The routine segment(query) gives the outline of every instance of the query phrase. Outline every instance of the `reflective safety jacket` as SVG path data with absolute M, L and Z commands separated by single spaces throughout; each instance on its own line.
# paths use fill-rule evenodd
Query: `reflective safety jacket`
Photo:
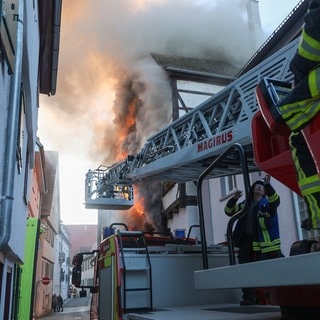
M 239 246 L 242 237 L 248 237 L 252 238 L 253 251 L 257 253 L 267 253 L 280 250 L 281 246 L 277 209 L 280 203 L 280 198 L 274 189 L 270 184 L 265 185 L 266 197 L 262 198 L 257 204 L 251 206 L 246 215 L 239 219 L 233 233 L 233 238 L 235 246 Z M 245 201 L 236 204 L 236 199 L 232 198 L 228 200 L 228 201 L 225 207 L 225 212 L 229 217 L 239 212 L 244 207 Z M 252 228 L 252 234 L 247 234 L 247 224 L 249 215 L 252 215 L 253 219 Z
M 290 68 L 294 75 L 295 86 L 290 95 L 279 105 L 279 110 L 288 127 L 293 131 L 300 131 L 320 110 L 320 22 L 320 0 L 311 0 L 309 6 L 308 11 L 305 17 L 305 22 L 297 52 L 290 64 Z
M 253 235 L 253 251 L 255 252 L 268 253 L 274 251 L 280 250 L 281 244 L 280 239 L 278 218 L 276 210 L 272 213 L 270 207 L 269 202 L 265 197 L 259 201 L 258 206 L 257 217 L 256 215 L 257 221 L 257 233 Z M 277 194 L 274 195 L 277 196 Z

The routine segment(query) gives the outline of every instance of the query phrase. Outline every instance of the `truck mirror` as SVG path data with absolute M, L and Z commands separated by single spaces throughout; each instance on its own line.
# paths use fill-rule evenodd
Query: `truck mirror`
M 72 273 L 72 284 L 76 287 L 80 287 L 81 285 L 81 266 L 75 266 L 74 268 L 73 266 Z
M 83 261 L 83 255 L 79 253 L 77 254 L 73 257 L 72 264 L 75 266 L 81 266 Z
M 93 293 L 98 293 L 98 287 L 96 286 L 92 287 L 90 287 L 90 293 L 95 294 Z

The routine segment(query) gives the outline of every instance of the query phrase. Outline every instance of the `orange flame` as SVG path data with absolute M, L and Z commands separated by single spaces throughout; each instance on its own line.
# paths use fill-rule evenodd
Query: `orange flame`
M 129 150 L 124 150 L 123 144 L 131 132 L 135 131 L 136 119 L 136 114 L 138 105 L 138 101 L 135 97 L 128 106 L 127 112 L 125 116 L 125 119 L 122 119 L 122 125 L 118 132 L 119 136 L 119 140 L 118 149 L 116 156 L 116 161 L 121 161 L 126 158 L 129 152 Z
M 134 205 L 134 209 L 135 209 L 138 215 L 142 216 L 144 213 L 144 200 L 145 199 L 141 198 L 137 200 L 136 200 Z
M 145 221 L 146 217 L 144 213 L 144 199 L 137 194 L 137 192 L 135 192 L 135 202 L 134 206 L 130 209 L 128 210 L 127 221 L 129 229 L 134 230 L 142 230 L 144 229 Z

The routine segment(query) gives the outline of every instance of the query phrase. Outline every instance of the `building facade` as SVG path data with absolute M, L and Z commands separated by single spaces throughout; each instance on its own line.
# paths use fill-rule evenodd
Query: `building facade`
M 9 2 L 1 2 L 0 6 L 2 14 L 0 25 L 1 30 L 0 71 L 0 114 L 0 190 L 1 194 L 0 207 L 0 319 L 7 319 L 16 318 L 21 304 L 19 297 L 19 270 L 26 258 L 24 253 L 25 245 L 26 228 L 28 213 L 32 216 L 36 216 L 38 199 L 30 200 L 33 193 L 31 189 L 31 183 L 33 175 L 32 170 L 35 166 L 36 138 L 39 101 L 39 94 L 55 95 L 57 72 L 61 1 L 53 1 L 49 4 L 42 1 L 13 0 Z
M 69 239 L 69 235 L 65 226 L 60 223 L 59 232 L 55 238 L 55 259 L 53 277 L 53 294 L 60 295 L 64 300 L 68 298 L 69 291 L 70 275 L 69 271 L 70 267 L 70 250 L 71 244 Z

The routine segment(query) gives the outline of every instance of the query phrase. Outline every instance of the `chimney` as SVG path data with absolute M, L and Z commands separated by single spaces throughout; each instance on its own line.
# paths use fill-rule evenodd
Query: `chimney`
M 259 10 L 259 1 L 257 0 L 248 0 L 247 7 L 247 12 L 249 29 L 251 30 L 255 39 L 255 44 L 257 49 L 260 46 L 262 29 L 261 26 L 261 22 Z

